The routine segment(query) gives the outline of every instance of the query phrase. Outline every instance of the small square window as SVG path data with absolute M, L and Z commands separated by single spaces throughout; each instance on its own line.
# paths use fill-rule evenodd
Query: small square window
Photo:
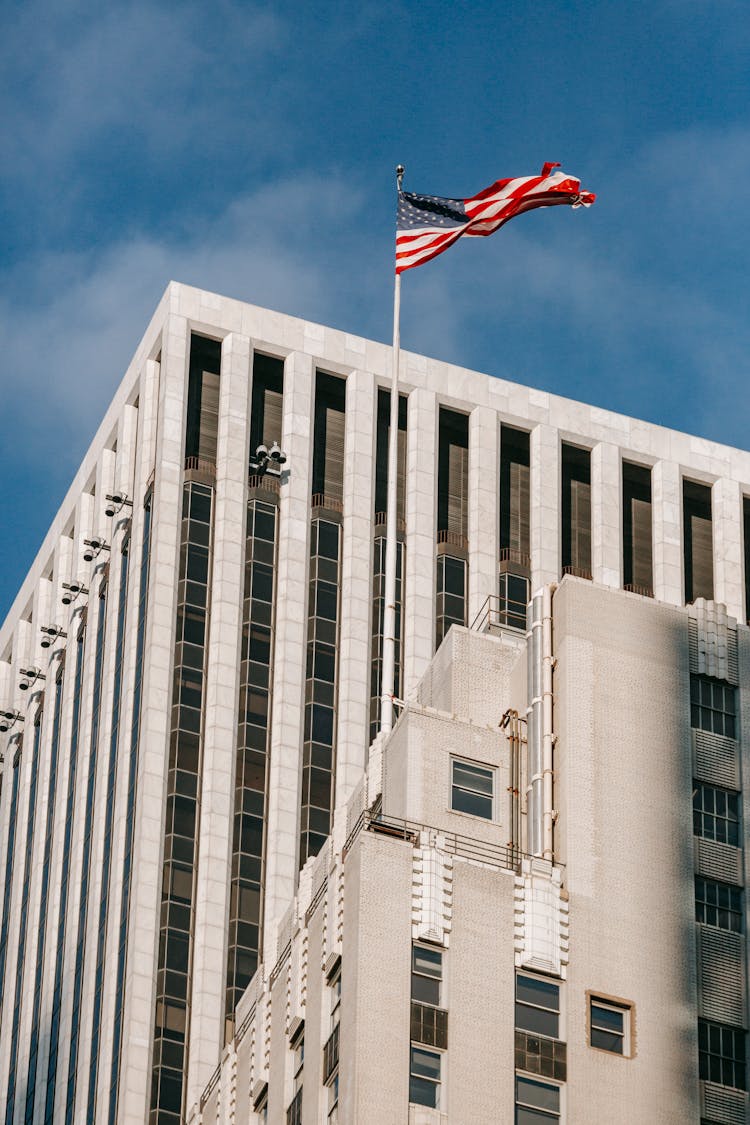
M 632 1005 L 607 997 L 589 995 L 589 1042 L 591 1047 L 625 1057 L 631 1057 L 631 1023 Z
M 451 809 L 492 820 L 493 814 L 494 770 L 477 766 L 463 761 L 452 760 Z
M 702 838 L 735 846 L 740 845 L 740 825 L 739 794 L 734 791 L 698 782 L 694 782 L 693 795 L 693 814 L 694 834 Z
M 410 1070 L 409 1099 L 410 1103 L 436 1108 L 440 1108 L 441 1054 L 412 1045 L 410 1055 Z
M 519 973 L 516 978 L 515 1026 L 519 1030 L 554 1039 L 559 1039 L 560 999 L 560 985 L 554 981 Z

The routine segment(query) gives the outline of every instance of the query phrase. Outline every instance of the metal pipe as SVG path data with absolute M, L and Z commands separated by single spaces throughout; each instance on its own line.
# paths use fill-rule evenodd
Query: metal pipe
M 530 602 L 527 617 L 527 671 L 528 675 L 527 742 L 527 848 L 531 855 L 553 860 L 553 706 L 552 602 L 553 584 L 536 591 Z
M 553 847 L 553 748 L 554 744 L 553 723 L 553 665 L 554 661 L 552 646 L 552 597 L 553 587 L 549 585 L 543 591 L 542 643 L 543 649 L 542 661 L 543 693 L 542 708 L 543 730 L 542 745 L 543 763 L 543 857 L 551 862 L 554 856 Z

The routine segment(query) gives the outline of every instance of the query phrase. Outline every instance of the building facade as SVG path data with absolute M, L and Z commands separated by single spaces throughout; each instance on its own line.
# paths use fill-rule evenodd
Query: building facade
M 240 1064 L 247 1027 L 271 1052 L 237 1084 L 236 1121 L 260 1119 L 265 1081 L 268 1121 L 321 1121 L 340 1072 L 341 1121 L 368 1121 L 381 1071 L 366 1060 L 383 1049 L 392 988 L 376 998 L 365 968 L 373 957 L 402 975 L 392 1050 L 400 1091 L 381 1120 L 480 1122 L 493 1100 L 498 1120 L 745 1122 L 746 960 L 743 757 L 745 753 L 750 454 L 404 352 L 399 427 L 397 697 L 409 701 L 387 747 L 375 742 L 383 621 L 383 549 L 390 359 L 388 347 L 177 284 L 170 284 L 0 633 L 0 710 L 4 757 L 0 806 L 0 1110 L 6 1121 L 176 1122 L 212 1110 L 205 1096 L 222 1054 Z M 481 1044 L 497 1084 L 480 1082 L 467 1024 L 492 995 L 498 1004 Z M 435 937 L 413 915 L 439 916 L 436 886 L 453 886 L 448 926 Z M 478 861 L 443 846 L 446 831 L 486 850 Z M 345 1029 L 337 1072 L 323 1049 L 339 1018 Z M 306 944 L 309 998 L 289 966 Z M 458 703 L 451 695 L 467 660 L 475 681 Z M 414 906 L 418 864 L 430 882 L 427 906 Z M 616 1095 L 646 1116 L 615 1117 Z M 224 1065 L 213 1080 L 228 1113 Z M 476 957 L 487 957 L 484 979 L 470 975 Z M 482 656 L 454 656 L 460 638 Z M 310 1049 L 321 1072 L 309 1092 Z M 392 897 L 378 889 L 392 866 Z

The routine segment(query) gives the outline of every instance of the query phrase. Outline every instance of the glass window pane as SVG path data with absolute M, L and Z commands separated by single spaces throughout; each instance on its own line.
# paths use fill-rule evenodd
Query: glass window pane
M 559 1087 L 519 1076 L 516 1080 L 516 1099 L 520 1104 L 558 1112 L 560 1107 L 560 1092 Z
M 557 1013 L 517 1003 L 515 1010 L 515 1023 L 517 1028 L 534 1034 L 556 1039 L 558 1037 L 559 1019 Z
M 559 1012 L 559 985 L 553 982 L 518 974 L 516 981 L 516 997 L 521 1002 L 532 1004 Z
M 413 946 L 413 967 L 416 972 L 435 977 L 439 979 L 442 977 L 442 953 L 438 950 L 433 950 L 417 946 Z
M 492 819 L 492 798 L 468 792 L 454 787 L 453 789 L 451 806 L 453 810 L 464 812 L 487 819 Z
M 438 1094 L 439 1088 L 438 1084 L 413 1075 L 410 1076 L 409 1091 L 409 1099 L 411 1103 L 437 1108 L 438 1104 Z
M 411 1050 L 411 1073 L 424 1077 L 432 1078 L 433 1080 L 438 1081 L 440 1077 L 441 1055 L 414 1047 Z
M 492 795 L 493 791 L 493 771 L 455 761 L 453 761 L 453 784 L 480 793 Z
M 624 1012 L 598 1006 L 592 1003 L 591 1014 L 592 1026 L 599 1028 L 618 1032 L 623 1035 L 624 1029 Z

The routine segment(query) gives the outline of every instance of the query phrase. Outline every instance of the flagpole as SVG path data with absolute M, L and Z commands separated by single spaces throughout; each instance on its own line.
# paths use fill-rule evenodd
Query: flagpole
M 393 334 L 387 479 L 385 575 L 384 597 L 383 648 L 380 721 L 380 734 L 388 734 L 393 728 L 393 702 L 395 679 L 396 614 L 397 542 L 397 504 L 399 392 L 400 338 L 400 301 L 401 279 L 400 274 L 396 272 L 394 291 Z M 400 164 L 396 169 L 397 191 L 401 191 L 404 169 Z

